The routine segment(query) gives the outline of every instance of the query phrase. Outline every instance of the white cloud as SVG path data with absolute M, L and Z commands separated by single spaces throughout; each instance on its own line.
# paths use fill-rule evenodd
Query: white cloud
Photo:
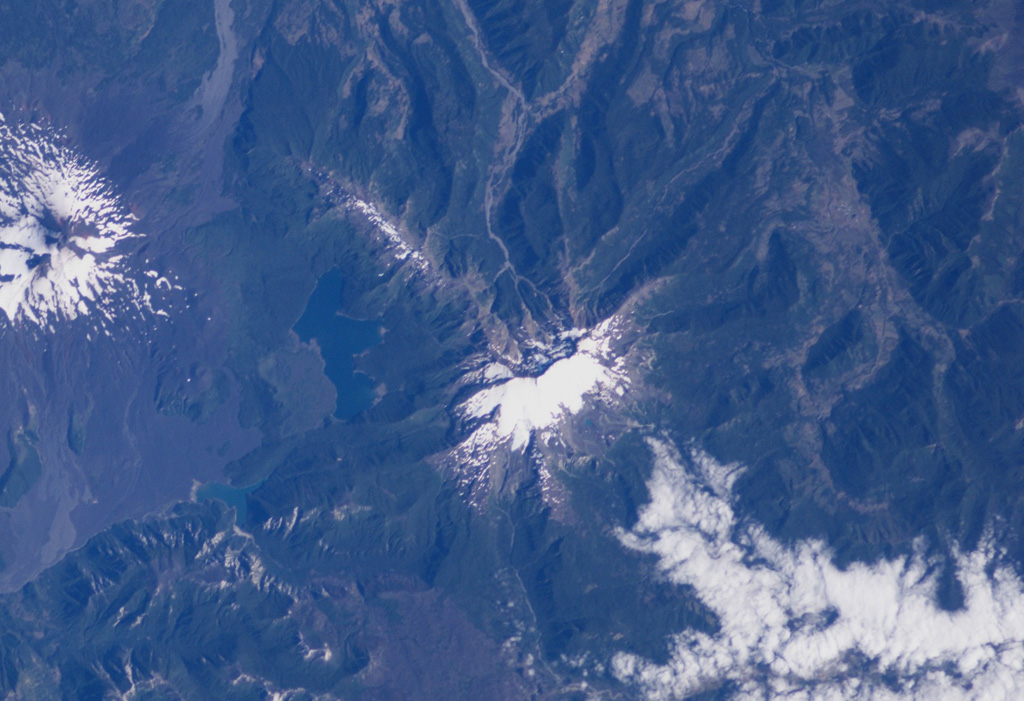
M 834 565 L 826 545 L 808 540 L 790 548 L 772 539 L 760 526 L 738 521 L 731 502 L 731 486 L 742 470 L 734 465 L 722 465 L 697 450 L 685 459 L 666 442 L 650 440 L 655 462 L 649 486 L 652 501 L 643 509 L 634 530 L 619 534 L 625 546 L 657 555 L 662 570 L 672 582 L 692 585 L 703 602 L 719 616 L 720 630 L 712 635 L 689 631 L 676 635 L 671 661 L 661 666 L 629 654 L 617 654 L 612 665 L 619 679 L 639 685 L 650 699 L 673 699 L 730 683 L 739 698 L 1020 698 L 1024 690 L 1024 598 L 1021 581 L 1010 569 L 995 565 L 993 545 L 956 557 L 966 606 L 951 613 L 936 606 L 936 577 L 921 553 L 873 565 L 855 564 L 842 571 Z
M 105 328 L 120 312 L 147 308 L 151 295 L 127 274 L 121 244 L 136 236 L 131 229 L 133 218 L 92 164 L 69 148 L 56 132 L 37 125 L 9 125 L 0 114 L 0 307 L 10 323 L 30 323 L 41 328 L 50 328 L 54 322 L 92 315 L 98 328 Z

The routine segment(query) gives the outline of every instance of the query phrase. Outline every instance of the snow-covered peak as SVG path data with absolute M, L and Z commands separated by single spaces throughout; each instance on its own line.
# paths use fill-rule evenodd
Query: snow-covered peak
M 0 309 L 12 325 L 28 323 L 47 330 L 58 322 L 92 316 L 98 329 L 105 329 L 121 312 L 149 308 L 149 298 L 127 271 L 122 244 L 138 235 L 132 231 L 133 217 L 94 164 L 72 150 L 54 130 L 35 124 L 24 125 L 9 123 L 0 114 Z
M 599 430 L 607 429 L 601 419 L 609 408 L 627 401 L 637 358 L 631 347 L 628 325 L 613 317 L 590 329 L 575 329 L 559 334 L 549 343 L 535 342 L 526 361 L 473 362 L 464 376 L 464 386 L 480 387 L 474 394 L 454 408 L 455 413 L 473 427 L 472 431 L 455 447 L 443 455 L 442 462 L 472 505 L 481 506 L 488 496 L 516 481 L 505 478 L 528 464 L 535 470 L 545 502 L 555 506 L 563 503 L 564 492 L 553 477 L 548 459 L 557 455 L 565 455 L 573 450 L 575 416 L 589 410 L 587 425 Z
M 527 446 L 533 430 L 549 428 L 565 415 L 575 413 L 582 408 L 585 396 L 617 383 L 613 371 L 594 356 L 580 352 L 557 361 L 538 377 L 514 377 L 502 383 L 483 390 L 471 398 L 464 406 L 469 416 L 480 418 L 496 413 L 494 419 L 498 439 L 511 439 L 513 450 L 522 450 Z
M 508 443 L 515 452 L 526 448 L 533 432 L 553 429 L 564 418 L 581 410 L 589 396 L 623 394 L 628 383 L 620 358 L 615 358 L 609 348 L 612 335 L 610 324 L 604 324 L 590 333 L 574 330 L 572 338 L 579 339 L 575 352 L 554 362 L 537 376 L 515 376 L 503 365 L 495 364 L 484 370 L 484 377 L 499 381 L 475 394 L 460 407 L 465 416 L 476 419 L 490 417 L 490 421 L 475 433 L 475 442 Z

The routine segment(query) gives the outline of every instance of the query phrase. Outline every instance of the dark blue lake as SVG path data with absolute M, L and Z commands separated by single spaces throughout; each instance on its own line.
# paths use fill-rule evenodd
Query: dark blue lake
M 326 273 L 320 278 L 303 314 L 293 328 L 302 341 L 308 343 L 315 338 L 325 362 L 325 372 L 336 388 L 338 397 L 334 416 L 346 421 L 372 405 L 374 400 L 373 383 L 370 377 L 354 370 L 353 357 L 381 342 L 381 325 L 379 321 L 358 320 L 339 315 L 338 310 L 341 305 L 342 275 L 338 269 Z

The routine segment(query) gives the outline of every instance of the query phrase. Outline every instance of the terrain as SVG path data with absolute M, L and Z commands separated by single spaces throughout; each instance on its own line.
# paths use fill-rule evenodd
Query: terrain
M 99 326 L 94 311 L 38 323 L 2 304 L 0 487 L 0 689 L 13 698 L 728 698 L 745 695 L 904 697 L 1024 688 L 1014 653 L 1024 645 L 1019 587 L 1024 557 L 1021 462 L 1024 443 L 1023 21 L 1014 2 L 594 1 L 425 0 L 421 2 L 9 2 L 0 7 L 0 22 L 19 29 L 0 40 L 0 112 L 14 129 L 37 130 L 94 172 L 130 229 L 116 275 L 160 294 Z M 95 241 L 47 207 L 33 219 L 54 237 Z M 0 246 L 28 260 L 45 249 L 6 235 Z M 821 649 L 827 639 L 836 651 L 800 665 L 801 644 Z M 3 171 L 7 190 L 23 193 L 25 180 Z M 751 608 L 733 606 L 730 587 L 739 587 Z

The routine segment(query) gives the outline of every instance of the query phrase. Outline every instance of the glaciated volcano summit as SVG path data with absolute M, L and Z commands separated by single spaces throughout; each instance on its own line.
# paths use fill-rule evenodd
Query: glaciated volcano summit
M 0 307 L 11 324 L 30 323 L 41 328 L 50 328 L 56 322 L 90 315 L 96 328 L 104 329 L 122 312 L 149 308 L 149 298 L 126 269 L 122 243 L 137 236 L 131 229 L 134 218 L 93 164 L 72 150 L 54 130 L 36 124 L 22 125 L 9 122 L 0 115 Z

